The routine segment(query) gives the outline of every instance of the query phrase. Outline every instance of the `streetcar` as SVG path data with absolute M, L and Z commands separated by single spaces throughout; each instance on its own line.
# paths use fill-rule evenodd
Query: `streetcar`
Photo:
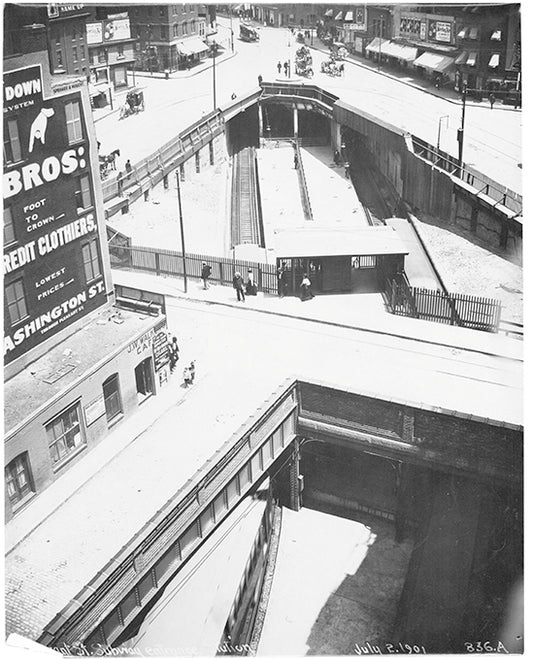
M 249 24 L 241 23 L 240 26 L 240 39 L 247 42 L 253 42 L 259 40 L 259 34 L 258 30 Z

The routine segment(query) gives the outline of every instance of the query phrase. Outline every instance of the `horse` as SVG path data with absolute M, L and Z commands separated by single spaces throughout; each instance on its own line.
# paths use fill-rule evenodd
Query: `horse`
M 105 158 L 106 169 L 108 168 L 112 170 L 116 170 L 116 165 L 115 161 L 118 155 L 119 158 L 120 156 L 120 149 L 116 149 L 109 154 L 103 157 Z

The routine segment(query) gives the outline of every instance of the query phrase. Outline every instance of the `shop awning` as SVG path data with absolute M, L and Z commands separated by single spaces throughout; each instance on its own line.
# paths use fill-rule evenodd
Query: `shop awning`
M 338 21 L 342 20 L 343 14 L 343 12 L 341 11 L 337 13 L 334 20 Z
M 380 37 L 375 37 L 366 47 L 366 51 L 371 52 L 378 53 L 383 46 L 384 43 L 389 43 L 389 41 Z
M 306 258 L 334 256 L 370 256 L 400 254 L 406 255 L 409 251 L 398 233 L 391 226 L 375 226 L 356 229 L 327 229 L 311 228 L 282 230 L 275 234 L 274 241 L 276 257 L 281 258 Z
M 468 53 L 466 51 L 462 51 L 459 56 L 455 59 L 455 64 L 457 65 L 461 65 L 465 63 L 468 57 Z
M 500 30 L 494 30 L 491 36 L 491 40 L 500 41 L 501 41 L 501 37 L 502 31 Z
M 333 13 L 333 9 L 329 9 L 325 12 L 324 16 L 327 17 L 332 17 Z
M 454 59 L 446 56 L 428 52 L 425 52 L 416 59 L 414 61 L 414 65 L 423 67 L 427 69 L 441 73 L 453 65 L 454 65 Z
M 477 57 L 477 52 L 474 51 L 469 53 L 468 58 L 466 64 L 469 66 L 474 66 L 476 65 Z
M 194 54 L 204 52 L 209 50 L 209 46 L 202 41 L 201 39 L 197 38 L 192 38 L 184 42 L 185 47 L 190 50 Z
M 457 38 L 462 39 L 464 39 L 466 35 L 467 29 L 468 28 L 463 28 L 458 32 L 457 37 Z
M 180 55 L 185 56 L 189 56 L 193 53 L 187 49 L 183 43 L 184 42 L 178 42 L 177 45 L 177 49 Z
M 347 22 L 352 22 L 353 20 L 353 11 L 347 11 L 344 19 L 346 23 Z
M 500 62 L 500 54 L 498 53 L 493 53 L 490 59 L 488 64 L 489 68 L 496 68 L 499 66 Z
M 384 42 L 381 47 L 381 52 L 389 56 L 406 61 L 410 62 L 415 60 L 417 56 L 417 50 L 416 48 L 400 44 L 393 42 Z

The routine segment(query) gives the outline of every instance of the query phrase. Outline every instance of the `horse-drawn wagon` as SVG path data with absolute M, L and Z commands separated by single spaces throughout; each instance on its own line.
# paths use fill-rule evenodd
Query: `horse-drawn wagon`
M 122 119 L 132 114 L 136 114 L 145 109 L 144 99 L 144 95 L 142 90 L 136 88 L 127 92 L 126 101 L 121 107 L 120 110 L 120 114 L 119 118 Z
M 295 67 L 295 71 L 297 75 L 300 75 L 305 77 L 309 77 L 313 76 L 312 59 L 309 48 L 305 46 L 301 46 L 300 48 L 296 50 Z

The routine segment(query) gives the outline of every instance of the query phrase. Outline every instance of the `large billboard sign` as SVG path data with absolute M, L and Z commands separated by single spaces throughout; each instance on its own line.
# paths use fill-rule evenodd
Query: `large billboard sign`
M 124 17 L 111 19 L 86 24 L 87 43 L 90 45 L 129 39 L 131 35 L 129 17 L 125 16 Z
M 428 20 L 428 38 L 429 40 L 447 43 L 451 43 L 452 25 L 451 23 L 442 21 Z
M 4 193 L 4 362 L 9 363 L 76 320 L 106 302 L 104 276 L 95 205 L 95 198 L 89 154 L 89 143 L 80 90 L 59 96 L 44 98 L 40 65 L 4 73 L 4 149 L 3 189 Z

